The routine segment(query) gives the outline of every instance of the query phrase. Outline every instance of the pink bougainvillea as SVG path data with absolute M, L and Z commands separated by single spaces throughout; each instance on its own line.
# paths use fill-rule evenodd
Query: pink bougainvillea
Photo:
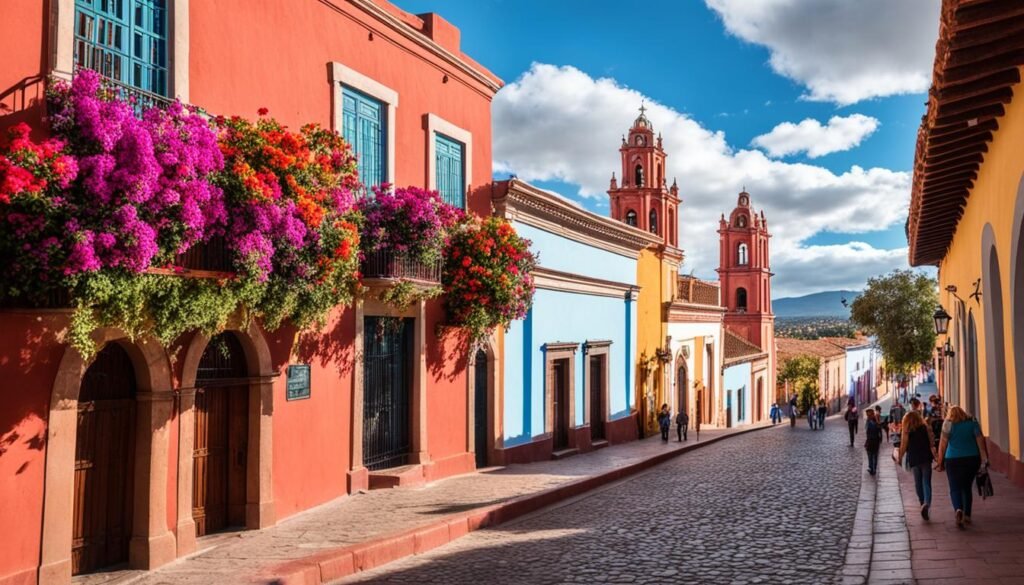
M 444 202 L 437 192 L 410 186 L 391 190 L 386 186 L 374 188 L 373 196 L 360 199 L 356 205 L 363 217 L 362 249 L 364 253 L 386 250 L 411 257 L 421 261 L 431 261 L 440 257 L 449 231 L 464 215 L 462 211 Z

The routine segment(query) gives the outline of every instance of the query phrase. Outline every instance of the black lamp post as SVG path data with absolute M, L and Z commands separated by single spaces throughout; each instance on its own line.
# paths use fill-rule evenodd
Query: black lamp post
M 936 310 L 933 316 L 936 332 L 939 335 L 943 335 L 947 334 L 949 322 L 952 319 L 940 304 Z

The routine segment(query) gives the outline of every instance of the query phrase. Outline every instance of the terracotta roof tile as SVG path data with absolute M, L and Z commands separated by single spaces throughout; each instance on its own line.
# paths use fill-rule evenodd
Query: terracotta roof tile
M 766 353 L 761 350 L 758 346 L 750 342 L 746 339 L 730 330 L 726 328 L 725 333 L 724 356 L 725 361 L 736 360 L 744 358 L 759 356 Z

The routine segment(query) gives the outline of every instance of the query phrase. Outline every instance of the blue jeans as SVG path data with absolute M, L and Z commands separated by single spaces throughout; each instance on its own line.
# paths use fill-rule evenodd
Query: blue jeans
M 912 471 L 915 483 L 915 489 L 920 503 L 930 505 L 932 498 L 931 479 L 932 471 L 931 462 L 920 464 L 913 467 Z
M 868 462 L 868 466 L 869 472 L 873 474 L 877 471 L 879 450 L 877 449 L 873 450 L 869 449 L 867 450 Z
M 970 517 L 972 507 L 974 480 L 980 467 L 980 457 L 976 456 L 966 457 L 949 458 L 945 460 L 945 464 L 951 500 L 954 510 L 962 510 L 965 516 Z

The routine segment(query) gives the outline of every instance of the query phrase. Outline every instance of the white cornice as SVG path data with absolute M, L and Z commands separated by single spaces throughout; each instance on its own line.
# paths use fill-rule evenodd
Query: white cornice
M 635 259 L 639 257 L 641 250 L 662 244 L 661 238 L 615 220 L 589 212 L 561 197 L 533 186 L 517 179 L 510 179 L 504 193 L 495 197 L 493 202 L 497 212 L 510 221 L 517 221 L 581 243 Z
M 531 272 L 536 287 L 542 289 L 623 299 L 639 290 L 639 287 L 633 284 L 610 281 L 539 267 Z

